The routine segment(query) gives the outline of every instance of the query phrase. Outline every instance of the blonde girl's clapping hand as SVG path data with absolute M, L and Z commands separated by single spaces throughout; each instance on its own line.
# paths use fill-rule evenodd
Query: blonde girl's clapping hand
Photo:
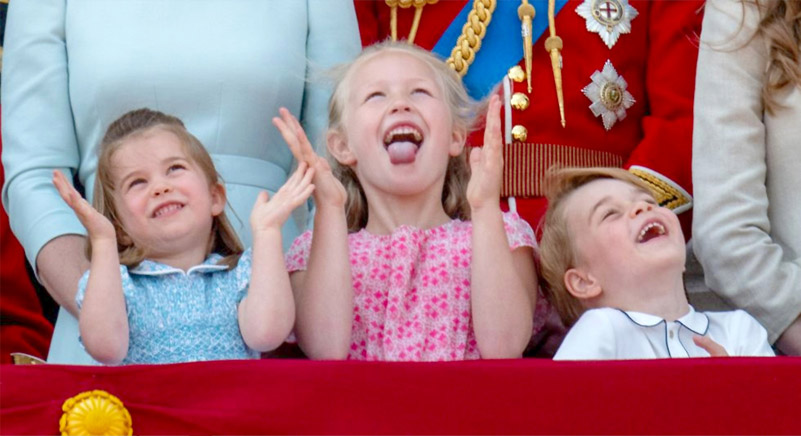
M 90 205 L 88 201 L 83 198 L 60 171 L 56 170 L 53 173 L 53 182 L 61 197 L 76 214 L 83 226 L 87 229 L 90 239 L 94 245 L 104 240 L 111 241 L 116 245 L 116 234 L 114 226 L 109 220 Z
M 296 313 L 295 333 L 299 344 L 308 357 L 315 359 L 341 359 L 346 358 L 351 337 L 353 309 L 353 296 L 347 238 L 347 224 L 345 215 L 346 189 L 334 175 L 328 162 L 314 151 L 300 123 L 286 108 L 280 108 L 280 117 L 274 117 L 272 121 L 283 137 L 297 161 L 307 164 L 314 171 L 312 181 L 315 187 L 313 195 L 316 206 L 314 221 L 314 233 L 306 271 L 295 271 L 290 278 L 297 308 Z
M 537 296 L 537 282 L 532 249 L 524 246 L 511 252 L 505 229 L 499 202 L 503 168 L 502 145 L 500 122 L 500 99 L 495 95 L 490 99 L 485 130 L 484 146 L 480 149 L 473 149 L 470 156 L 471 176 L 467 189 L 467 198 L 470 205 L 473 225 L 473 260 L 471 272 L 471 302 L 473 313 L 473 324 L 479 350 L 483 358 L 507 358 L 520 357 L 531 336 L 534 310 Z
M 346 199 L 346 192 L 342 184 L 333 174 L 329 163 L 315 152 L 298 120 L 285 108 L 279 109 L 280 117 L 274 117 L 272 121 L 286 142 L 295 158 L 299 162 L 305 162 L 315 173 L 312 181 L 315 185 L 314 200 L 318 207 L 330 206 L 340 208 L 344 206 Z
M 466 192 L 468 203 L 473 211 L 486 208 L 499 209 L 499 203 L 503 166 L 500 113 L 501 105 L 500 98 L 494 94 L 490 100 L 487 114 L 483 148 L 471 149 L 470 158 L 471 176 Z
M 293 174 L 277 192 L 270 198 L 267 192 L 261 192 L 257 198 L 251 214 L 251 225 L 254 235 L 261 232 L 274 230 L 280 232 L 282 226 L 295 208 L 303 204 L 313 192 L 316 186 L 311 183 L 315 173 L 314 168 L 310 168 L 305 162 L 301 162 Z

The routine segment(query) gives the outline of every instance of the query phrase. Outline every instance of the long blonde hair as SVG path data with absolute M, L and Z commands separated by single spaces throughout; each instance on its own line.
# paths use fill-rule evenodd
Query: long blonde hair
M 760 13 L 760 21 L 755 35 L 761 36 L 766 43 L 769 57 L 765 80 L 763 84 L 762 95 L 763 104 L 769 113 L 773 113 L 780 107 L 775 97 L 776 93 L 787 86 L 801 86 L 801 1 L 795 0 L 747 0 L 756 2 Z
M 195 136 L 189 133 L 180 119 L 157 111 L 144 108 L 127 112 L 112 123 L 107 130 L 100 144 L 97 168 L 97 175 L 95 181 L 93 206 L 111 221 L 115 228 L 120 263 L 127 266 L 135 266 L 145 259 L 145 250 L 133 243 L 121 223 L 114 201 L 115 188 L 111 169 L 113 156 L 130 138 L 147 133 L 155 129 L 162 129 L 174 134 L 180 141 L 188 158 L 200 168 L 211 186 L 221 182 L 212 160 L 205 148 Z M 217 253 L 225 256 L 219 263 L 231 268 L 236 265 L 239 257 L 243 251 L 243 247 L 224 212 L 213 218 L 210 241 L 206 254 Z M 87 248 L 87 254 L 91 257 L 91 243 Z
M 359 67 L 378 55 L 388 53 L 400 53 L 414 57 L 430 67 L 445 96 L 445 101 L 450 110 L 454 130 L 464 133 L 466 137 L 473 124 L 477 107 L 476 103 L 469 97 L 459 76 L 442 60 L 427 50 L 402 42 L 385 41 L 368 47 L 352 62 L 332 72 L 336 83 L 329 104 L 329 129 L 339 132 L 347 137 L 343 124 L 343 116 L 354 73 Z M 470 209 L 466 197 L 466 189 L 470 174 L 467 158 L 467 146 L 459 156 L 451 157 L 448 164 L 442 195 L 442 202 L 445 211 L 452 219 L 470 220 Z M 368 217 L 368 212 L 366 196 L 354 171 L 348 166 L 341 164 L 334 159 L 329 159 L 334 173 L 345 187 L 347 194 L 346 211 L 348 228 L 352 233 L 365 227 Z

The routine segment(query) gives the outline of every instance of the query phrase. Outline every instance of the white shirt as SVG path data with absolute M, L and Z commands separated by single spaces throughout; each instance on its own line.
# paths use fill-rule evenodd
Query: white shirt
M 775 356 L 767 340 L 767 332 L 753 317 L 741 310 L 722 312 L 697 312 L 691 307 L 687 314 L 675 321 L 668 321 L 653 315 L 610 308 L 593 309 L 585 312 L 571 329 L 554 357 L 555 360 L 643 359 L 652 358 L 695 357 L 708 357 L 709 353 L 695 344 L 691 338 L 695 335 L 710 336 L 712 340 L 723 346 L 730 356 Z

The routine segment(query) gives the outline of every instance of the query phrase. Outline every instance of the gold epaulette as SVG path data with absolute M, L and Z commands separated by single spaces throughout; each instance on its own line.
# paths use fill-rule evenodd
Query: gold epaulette
M 650 188 L 653 194 L 660 206 L 669 208 L 678 214 L 692 208 L 692 198 L 687 191 L 683 189 L 674 182 L 656 171 L 640 166 L 632 166 L 628 170 L 645 182 Z

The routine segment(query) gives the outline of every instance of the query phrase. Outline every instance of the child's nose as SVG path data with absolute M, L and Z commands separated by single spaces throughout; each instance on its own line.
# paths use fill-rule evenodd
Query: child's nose
M 653 204 L 642 201 L 636 201 L 631 209 L 631 217 L 633 218 L 642 213 L 647 212 L 654 208 Z
M 393 100 L 391 108 L 392 113 L 408 111 L 411 109 L 409 102 L 406 98 L 398 97 Z
M 631 210 L 631 216 L 634 217 L 640 214 L 640 213 L 649 211 L 653 209 L 653 205 L 649 203 L 642 201 L 638 201 L 634 203 L 634 205 Z
M 160 183 L 160 184 L 155 185 L 153 191 L 153 196 L 157 197 L 167 193 L 171 191 L 171 186 L 170 188 L 169 184 L 164 183 Z

